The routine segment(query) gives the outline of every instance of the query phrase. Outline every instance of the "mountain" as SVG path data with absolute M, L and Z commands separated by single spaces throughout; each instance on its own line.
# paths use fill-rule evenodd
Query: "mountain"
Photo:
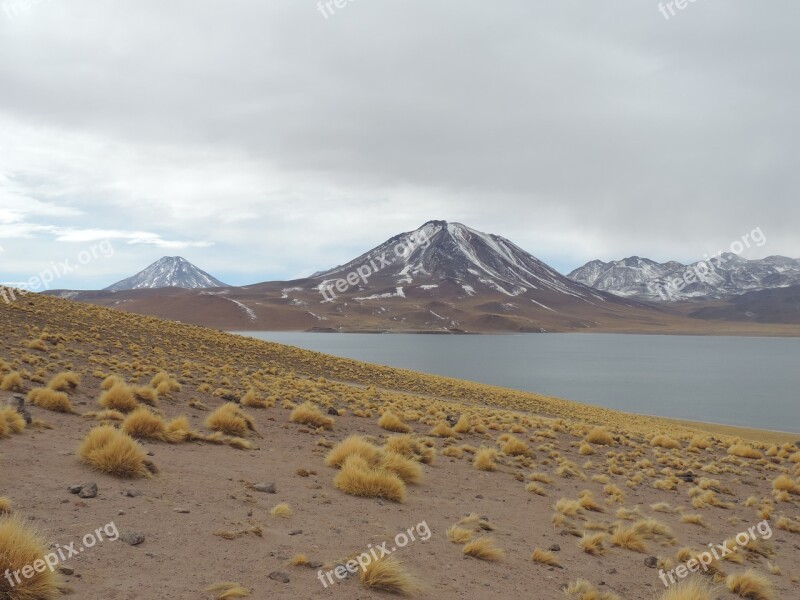
M 712 333 L 742 333 L 774 334 L 776 329 L 765 330 L 763 325 L 744 323 L 732 325 L 694 319 L 670 306 L 658 306 L 604 292 L 567 278 L 504 237 L 478 231 L 463 224 L 443 221 L 430 221 L 415 230 L 396 235 L 347 263 L 316 273 L 307 278 L 289 281 L 271 281 L 240 287 L 222 287 L 215 289 L 152 288 L 117 291 L 54 291 L 50 294 L 127 311 L 228 330 L 279 331 L 468 333 L 600 331 L 615 332 Z
M 592 261 L 571 272 L 568 276 L 573 281 L 623 297 L 654 301 L 710 300 L 730 298 L 748 292 L 787 287 L 800 284 L 800 259 L 793 259 L 781 256 L 772 256 L 756 260 L 748 260 L 731 253 L 723 253 L 719 257 L 686 265 L 675 261 L 661 263 L 635 256 L 612 262 Z
M 173 257 L 163 257 L 135 275 L 120 281 L 106 288 L 107 291 L 115 291 L 164 288 L 174 287 L 191 289 L 228 287 L 228 286 L 192 264 L 182 257 L 177 256 Z
M 688 311 L 688 316 L 695 318 L 716 321 L 736 321 L 762 323 L 800 324 L 800 286 L 785 287 L 748 292 L 723 301 L 708 303 L 699 308 L 690 306 L 684 307 Z

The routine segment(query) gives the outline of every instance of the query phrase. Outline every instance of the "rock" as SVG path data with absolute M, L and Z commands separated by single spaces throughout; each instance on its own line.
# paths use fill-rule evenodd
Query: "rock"
M 283 572 L 276 571 L 271 573 L 267 576 L 271 579 L 285 584 L 290 582 L 289 575 Z
M 333 416 L 339 416 L 338 410 L 337 409 L 333 407 L 329 407 L 327 411 L 327 414 Z
M 95 482 L 91 482 L 84 485 L 78 494 L 80 498 L 96 498 L 98 491 L 98 487 Z
M 145 535 L 141 533 L 135 532 L 126 532 L 121 535 L 120 538 L 123 541 L 133 546 L 137 546 L 141 544 L 145 541 Z
M 190 509 L 183 507 L 179 507 L 174 509 L 174 512 L 181 514 L 188 514 L 190 513 Z
M 310 561 L 307 565 L 310 569 L 314 569 L 315 570 L 320 569 L 323 565 L 323 563 L 315 561 Z
M 75 484 L 68 487 L 68 491 L 72 494 L 79 494 L 83 488 L 83 484 Z
M 235 395 L 231 394 L 226 394 L 221 397 L 222 399 L 223 400 L 227 402 L 240 403 L 240 399 Z
M 69 576 L 74 575 L 75 571 L 74 568 L 62 565 L 58 567 L 59 572 L 65 575 Z
M 258 483 L 253 486 L 254 490 L 265 493 L 274 494 L 276 493 L 276 487 L 275 483 Z
M 31 415 L 25 406 L 25 397 L 21 395 L 16 395 L 16 394 L 12 397 L 17 401 L 17 405 L 16 409 L 19 414 L 22 415 L 26 423 L 26 424 L 30 425 L 32 422 L 32 417 Z
M 609 576 L 610 575 L 614 575 L 617 574 L 617 570 L 614 568 L 613 568 L 608 571 Z
M 303 533 L 303 530 L 297 529 L 298 530 L 293 530 L 288 533 L 289 536 L 294 536 L 299 535 Z
M 123 492 L 123 495 L 133 498 L 142 495 L 142 494 L 143 493 L 138 490 L 132 489 L 128 489 Z
M 446 415 L 446 420 L 451 427 L 456 425 L 458 422 L 458 418 L 452 415 Z
M 560 546 L 558 544 L 554 544 L 549 547 L 549 551 L 554 552 L 560 552 L 561 550 Z
M 658 560 L 657 557 L 653 556 L 648 556 L 650 557 L 645 558 L 644 563 L 646 567 L 651 568 L 657 568 L 658 564 Z

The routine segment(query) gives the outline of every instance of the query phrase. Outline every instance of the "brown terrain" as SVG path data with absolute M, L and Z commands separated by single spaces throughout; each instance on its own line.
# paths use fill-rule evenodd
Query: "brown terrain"
M 0 599 L 13 600 L 60 597 L 124 599 L 283 598 L 474 598 L 522 594 L 539 599 L 646 600 L 796 599 L 800 588 L 800 450 L 793 435 L 699 425 L 631 415 L 548 397 L 355 362 L 188 325 L 42 296 L 0 305 L 0 429 L 0 515 Z M 2 573 L 23 568 L 60 545 L 82 547 L 84 536 L 105 527 L 105 540 L 20 585 L 11 588 Z M 733 552 L 685 578 L 697 588 L 664 587 L 661 576 L 726 540 Z M 371 560 L 364 552 L 385 542 L 392 559 Z M 324 587 L 319 577 L 336 566 L 346 577 Z M 27 425 L 16 407 L 16 395 L 26 398 Z M 752 536 L 739 547 L 731 538 L 750 529 Z M 80 496 L 69 492 L 72 485 L 83 486 Z M 363 573 L 354 558 L 370 563 Z

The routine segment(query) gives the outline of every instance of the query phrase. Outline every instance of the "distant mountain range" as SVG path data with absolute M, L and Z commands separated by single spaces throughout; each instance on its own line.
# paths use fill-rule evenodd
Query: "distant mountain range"
M 229 330 L 270 330 L 451 332 L 531 332 L 576 331 L 723 333 L 772 333 L 748 324 L 719 326 L 729 313 L 731 320 L 773 322 L 771 314 L 756 311 L 760 318 L 742 317 L 740 312 L 717 303 L 714 315 L 702 321 L 689 312 L 703 308 L 699 305 L 687 310 L 672 304 L 646 302 L 658 298 L 647 294 L 649 281 L 658 281 L 687 268 L 679 263 L 660 264 L 637 257 L 611 264 L 594 261 L 565 277 L 506 238 L 478 231 L 459 223 L 432 220 L 413 231 L 399 234 L 349 262 L 300 280 L 267 282 L 231 288 L 180 257 L 166 257 L 136 275 L 102 291 L 51 291 L 56 295 L 128 311 Z M 774 257 L 763 260 L 760 268 L 733 270 L 740 259 L 726 257 L 725 272 L 721 266 L 709 290 L 742 289 L 786 280 L 798 271 L 796 261 Z
M 114 291 L 166 288 L 172 287 L 192 289 L 224 287 L 228 286 L 199 268 L 180 256 L 163 257 L 135 275 L 120 281 L 104 289 Z
M 723 253 L 720 257 L 687 265 L 674 261 L 660 263 L 636 256 L 610 262 L 594 260 L 568 274 L 568 278 L 585 285 L 623 297 L 660 302 L 674 302 L 686 300 L 711 300 L 731 298 L 745 293 L 800 285 L 800 259 L 793 259 L 781 256 L 772 256 L 757 260 L 747 260 L 731 253 Z

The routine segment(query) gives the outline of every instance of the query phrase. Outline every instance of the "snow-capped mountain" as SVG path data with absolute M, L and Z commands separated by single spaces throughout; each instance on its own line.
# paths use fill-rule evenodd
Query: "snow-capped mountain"
M 800 284 L 800 259 L 793 259 L 781 256 L 772 256 L 756 260 L 748 260 L 731 253 L 724 253 L 720 256 L 686 265 L 675 261 L 661 263 L 635 256 L 612 262 L 592 261 L 570 273 L 569 278 L 582 284 L 620 296 L 656 301 L 674 301 L 696 299 L 718 299 L 729 298 L 747 292 L 786 287 Z
M 164 288 L 174 287 L 191 289 L 224 287 L 228 286 L 186 260 L 181 256 L 164 257 L 153 263 L 145 269 L 133 276 L 122 280 L 104 289 L 111 291 Z
M 528 299 L 538 293 L 551 293 L 588 301 L 603 301 L 607 299 L 592 290 L 563 276 L 544 263 L 501 236 L 479 232 L 462 224 L 434 220 L 426 223 L 417 230 L 400 234 L 345 264 L 312 276 L 319 290 L 332 300 L 340 293 L 356 290 L 368 291 L 378 287 L 395 287 L 393 295 L 404 296 L 406 288 L 421 288 L 429 290 L 446 285 L 457 289 L 461 296 L 474 296 L 486 293 L 499 293 L 510 298 L 522 297 Z M 356 299 L 365 300 L 370 296 L 363 296 Z

